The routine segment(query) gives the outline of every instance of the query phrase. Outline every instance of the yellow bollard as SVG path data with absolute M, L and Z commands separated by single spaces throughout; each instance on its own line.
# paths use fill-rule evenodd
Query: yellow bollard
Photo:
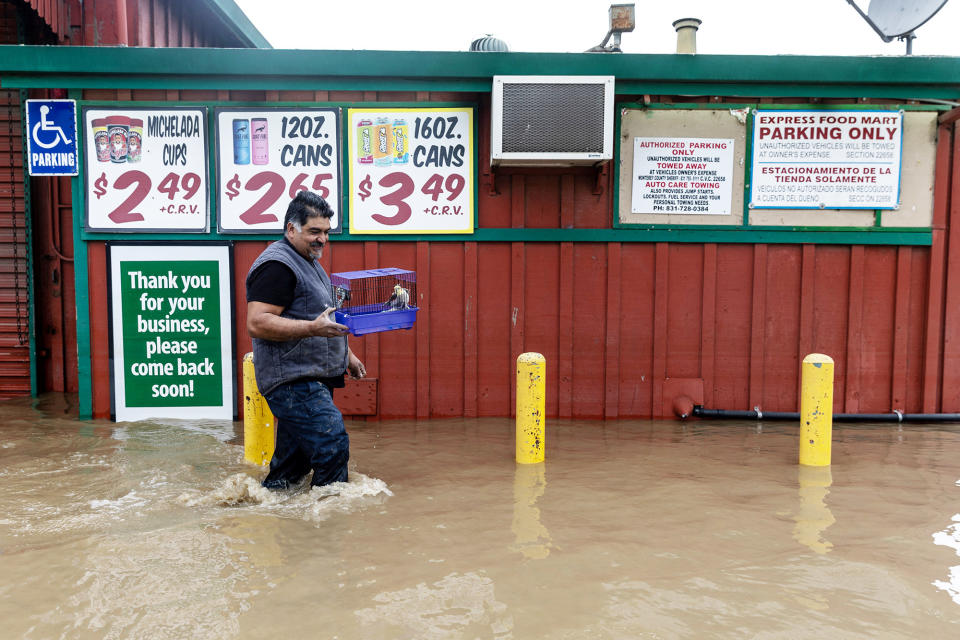
M 829 466 L 831 462 L 834 362 L 829 356 L 821 354 L 810 354 L 803 359 L 801 370 L 801 409 L 800 413 L 801 427 L 799 454 L 799 464 L 811 466 Z
M 522 464 L 532 464 L 542 462 L 545 456 L 545 358 L 540 353 L 522 353 L 517 359 L 516 398 L 516 462 Z
M 273 455 L 275 444 L 275 434 L 274 429 L 275 419 L 266 401 L 257 388 L 254 370 L 253 353 L 247 353 L 243 359 L 244 419 L 244 460 L 260 465 L 265 465 L 269 463 Z

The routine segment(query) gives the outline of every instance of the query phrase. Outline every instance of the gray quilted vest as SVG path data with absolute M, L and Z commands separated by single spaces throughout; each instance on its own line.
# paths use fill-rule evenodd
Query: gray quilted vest
M 281 342 L 252 338 L 257 389 L 264 395 L 280 385 L 302 379 L 316 379 L 341 375 L 346 371 L 348 361 L 347 336 L 330 338 L 316 336 Z M 290 267 L 296 276 L 297 281 L 293 303 L 281 313 L 281 317 L 302 320 L 313 320 L 327 308 L 335 306 L 332 287 L 328 276 L 316 260 L 308 261 L 298 254 L 288 242 L 280 241 L 272 244 L 259 256 L 250 268 L 250 273 L 267 261 L 278 261 Z

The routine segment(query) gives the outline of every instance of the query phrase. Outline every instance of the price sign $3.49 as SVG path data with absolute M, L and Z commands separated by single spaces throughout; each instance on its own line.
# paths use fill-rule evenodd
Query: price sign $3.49
M 363 203 L 374 194 L 386 208 L 384 213 L 374 213 L 369 217 L 381 224 L 391 226 L 401 225 L 411 218 L 413 211 L 407 200 L 417 190 L 418 186 L 410 175 L 399 170 L 385 175 L 376 182 L 376 188 L 369 172 L 358 184 L 357 195 Z M 425 206 L 424 213 L 428 215 L 462 215 L 464 211 L 463 205 L 449 205 L 445 203 L 455 201 L 463 191 L 466 185 L 465 177 L 454 172 L 445 176 L 435 172 L 424 180 L 418 190 L 429 197 L 431 201 L 439 204 Z
M 243 184 L 237 172 L 224 185 L 224 196 L 231 201 L 239 195 L 241 191 L 257 192 L 263 190 L 262 195 L 237 217 L 247 225 L 253 225 L 278 222 L 279 218 L 275 215 L 267 212 L 285 195 L 290 199 L 294 198 L 299 191 L 312 190 L 325 199 L 329 197 L 329 188 L 323 183 L 333 180 L 333 173 L 318 173 L 314 174 L 300 173 L 293 177 L 288 187 L 286 180 L 282 175 L 273 171 L 263 171 L 250 176 Z

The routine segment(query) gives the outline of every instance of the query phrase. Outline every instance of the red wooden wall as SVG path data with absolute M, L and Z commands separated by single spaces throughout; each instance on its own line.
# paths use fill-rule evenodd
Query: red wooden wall
M 548 415 L 564 417 L 648 417 L 670 415 L 673 395 L 702 387 L 701 401 L 709 408 L 797 411 L 799 361 L 809 352 L 824 352 L 836 360 L 835 412 L 960 412 L 960 317 L 947 311 L 960 308 L 960 226 L 949 225 L 960 203 L 949 196 L 957 190 L 957 157 L 960 152 L 951 124 L 940 128 L 937 155 L 934 238 L 932 247 L 818 245 L 546 242 L 356 242 L 333 239 L 323 262 L 329 272 L 395 265 L 415 269 L 426 300 L 414 329 L 352 338 L 352 346 L 378 384 L 378 417 L 510 416 L 513 410 L 515 358 L 524 351 L 538 351 L 547 358 Z M 478 187 L 480 227 L 607 228 L 612 224 L 613 175 L 581 169 L 481 171 Z M 86 91 L 84 98 L 94 100 L 407 101 L 480 101 L 479 159 L 487 157 L 488 113 L 482 96 L 444 93 L 152 91 Z M 107 315 L 106 269 L 104 243 L 89 243 L 90 313 L 95 415 L 109 414 Z M 245 327 L 244 280 L 248 267 L 267 243 L 235 238 L 236 347 L 239 357 L 251 349 Z
M 58 44 L 85 45 L 89 46 L 116 45 L 151 47 L 232 47 L 241 46 L 235 37 L 226 33 L 220 23 L 201 2 L 191 0 L 25 0 L 27 5 L 55 36 Z

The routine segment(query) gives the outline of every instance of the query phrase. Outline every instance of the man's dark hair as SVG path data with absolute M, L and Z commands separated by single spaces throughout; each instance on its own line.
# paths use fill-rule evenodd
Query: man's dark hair
M 326 218 L 331 218 L 335 213 L 324 198 L 313 192 L 303 190 L 298 192 L 289 205 L 285 216 L 284 229 L 289 222 L 299 231 L 309 218 L 320 216 Z

